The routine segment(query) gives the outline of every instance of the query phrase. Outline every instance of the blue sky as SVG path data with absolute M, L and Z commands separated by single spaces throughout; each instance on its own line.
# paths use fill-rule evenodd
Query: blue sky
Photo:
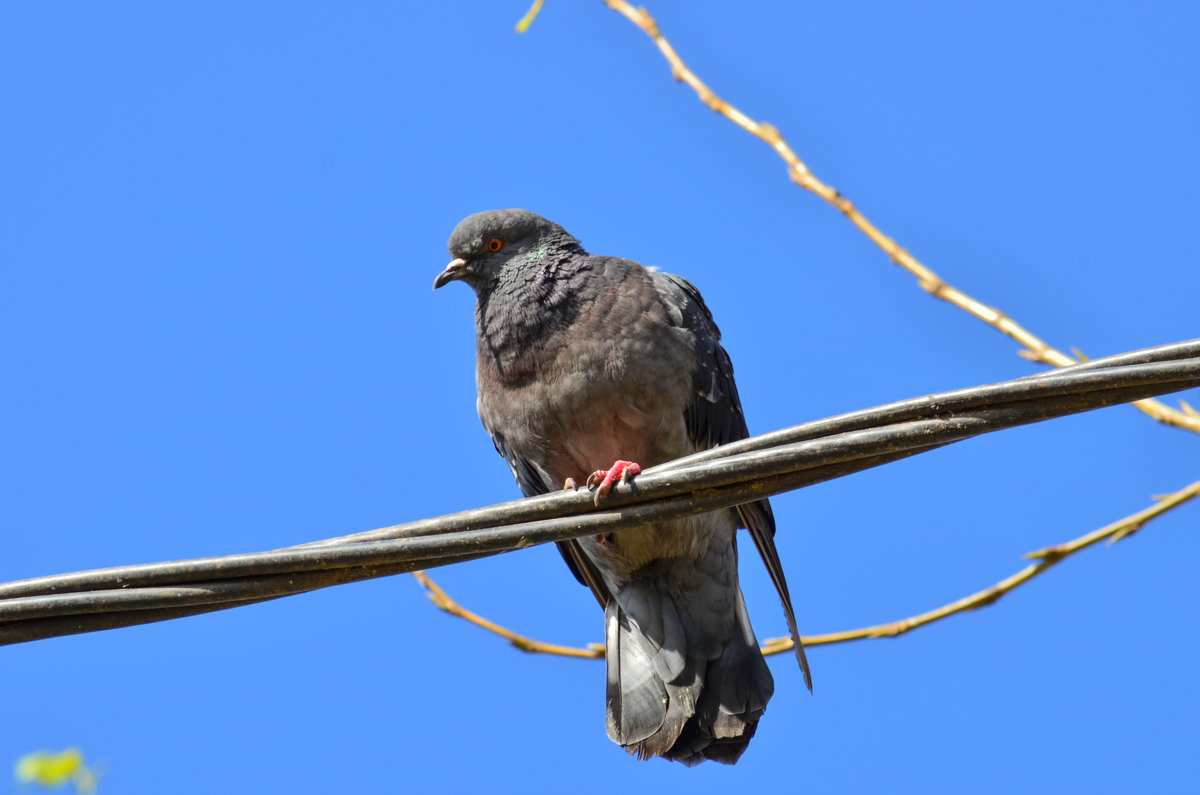
M 1035 373 L 1008 339 L 927 295 L 830 208 L 794 187 L 769 149 L 702 107 L 671 75 L 648 39 L 599 1 L 551 0 L 526 36 L 511 32 L 525 1 L 485 3 L 6 3 L 0 13 L 0 350 L 4 372 L 0 581 L 102 566 L 274 548 L 511 499 L 518 491 L 474 415 L 472 296 L 464 285 L 431 292 L 454 223 L 481 208 L 528 207 L 561 223 L 595 253 L 622 255 L 687 277 L 700 287 L 725 333 L 752 431 L 763 431 L 902 398 Z M 1195 619 L 1200 506 L 1190 504 L 1115 547 L 1090 550 L 992 607 L 901 637 L 811 650 L 815 695 L 807 695 L 792 659 L 772 660 L 777 692 L 749 750 L 736 769 L 635 762 L 605 738 L 602 664 L 526 655 L 432 608 L 410 577 L 377 581 L 185 620 L 0 649 L 0 761 L 34 749 L 78 746 L 108 769 L 100 793 L 451 791 L 568 786 L 579 794 L 628 788 L 741 786 L 768 791 L 1186 791 L 1199 775 Z M 1200 179 L 1199 13 L 1193 3 L 731 3 L 646 1 L 683 57 L 722 96 L 779 128 L 812 168 L 948 281 L 1012 315 L 1054 345 L 1098 356 L 1198 335 L 1195 233 Z M 897 619 L 958 598 L 1020 569 L 1022 553 L 1084 534 L 1197 479 L 1200 438 L 1118 408 L 999 434 L 775 499 L 780 545 L 804 632 L 823 632 Z M 467 606 L 534 636 L 574 645 L 601 639 L 601 614 L 552 549 L 540 548 L 439 571 L 435 577 Z M 751 554 L 743 554 L 743 585 L 760 638 L 786 631 L 769 583 Z

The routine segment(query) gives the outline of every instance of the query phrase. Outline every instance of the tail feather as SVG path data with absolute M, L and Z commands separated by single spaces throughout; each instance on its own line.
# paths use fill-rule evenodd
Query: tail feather
M 607 714 L 607 727 L 610 737 L 623 744 L 641 742 L 659 732 L 666 720 L 668 700 L 665 683 L 656 670 L 651 650 L 646 643 L 622 642 L 622 637 L 630 633 L 627 620 L 613 598 L 606 608 Z
M 773 680 L 755 639 L 736 579 L 731 585 L 732 620 L 724 623 L 730 631 L 723 637 L 712 637 L 710 620 L 703 631 L 688 608 L 695 602 L 665 590 L 660 581 L 633 580 L 618 592 L 606 606 L 606 620 L 608 732 L 611 738 L 641 758 L 660 756 L 692 766 L 709 758 L 728 765 L 737 761 L 752 736 L 773 690 Z

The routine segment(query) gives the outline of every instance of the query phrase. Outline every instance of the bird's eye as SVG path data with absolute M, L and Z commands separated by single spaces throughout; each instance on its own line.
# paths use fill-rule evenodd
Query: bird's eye
M 501 250 L 502 246 L 502 241 L 498 238 L 492 238 L 488 241 L 487 246 L 488 250 L 492 252 L 497 252 Z

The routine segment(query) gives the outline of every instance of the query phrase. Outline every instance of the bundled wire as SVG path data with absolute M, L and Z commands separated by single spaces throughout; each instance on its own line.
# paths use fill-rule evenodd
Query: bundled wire
M 554 541 L 648 526 L 662 521 L 729 507 L 850 474 L 990 432 L 1200 386 L 1200 339 L 1099 359 L 1020 379 L 911 399 L 788 428 L 705 451 L 645 470 L 634 482 L 617 487 L 597 508 L 587 490 L 565 491 L 273 551 L 118 567 L 49 576 L 0 584 L 0 645 L 166 620 L 265 601 L 335 585 L 452 564 Z

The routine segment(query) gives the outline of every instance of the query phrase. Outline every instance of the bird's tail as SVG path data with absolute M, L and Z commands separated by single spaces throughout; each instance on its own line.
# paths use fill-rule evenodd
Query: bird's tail
M 699 591 L 680 593 L 664 587 L 662 578 L 633 578 L 606 606 L 607 724 L 609 736 L 641 759 L 659 756 L 691 766 L 708 759 L 727 764 L 735 763 L 747 747 L 773 690 L 773 679 L 757 644 L 736 578 L 729 582 L 707 581 Z

